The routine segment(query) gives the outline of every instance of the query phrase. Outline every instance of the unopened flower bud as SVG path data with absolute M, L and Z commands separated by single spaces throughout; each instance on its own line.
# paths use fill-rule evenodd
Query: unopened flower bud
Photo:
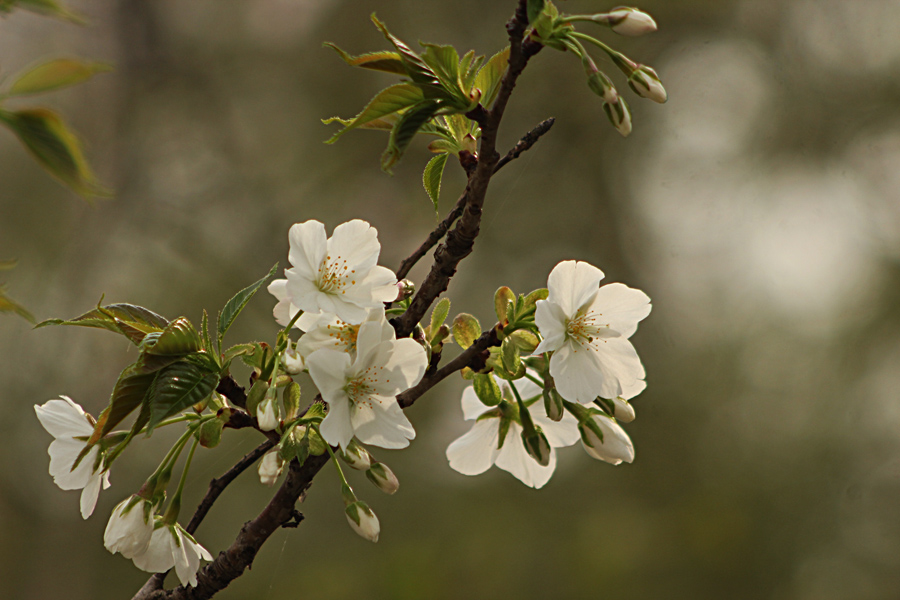
M 259 464 L 258 470 L 261 483 L 270 487 L 274 484 L 281 473 L 284 464 L 277 450 L 273 450 L 264 455 Z
M 630 423 L 635 419 L 636 415 L 633 406 L 626 400 L 621 397 L 617 397 L 612 400 L 614 407 L 614 416 L 616 420 L 625 423 Z
M 547 416 L 552 420 L 557 422 L 561 421 L 565 413 L 564 408 L 563 400 L 555 388 L 547 384 L 543 391 L 544 404 Z
M 626 432 L 612 419 L 598 412 L 592 411 L 587 419 L 579 423 L 579 429 L 584 449 L 593 458 L 617 465 L 623 462 L 631 463 L 634 458 L 634 447 Z
M 375 462 L 366 472 L 368 479 L 377 487 L 387 494 L 394 494 L 399 488 L 399 481 L 395 474 L 387 466 L 379 462 Z
M 597 15 L 593 18 L 596 22 L 606 24 L 617 34 L 628 36 L 638 36 L 657 31 L 657 25 L 650 15 L 638 9 L 630 7 L 619 7 L 606 14 Z
M 539 428 L 535 428 L 530 436 L 523 430 L 522 437 L 527 453 L 538 462 L 541 466 L 545 466 L 549 465 L 551 453 L 551 449 L 547 438 Z
M 279 423 L 275 399 L 268 394 L 257 407 L 257 419 L 260 431 L 271 431 L 277 428 Z
M 603 107 L 610 121 L 623 137 L 627 137 L 631 133 L 632 127 L 631 114 L 630 109 L 623 98 L 619 97 L 613 102 L 604 102 Z
M 347 505 L 345 511 L 346 517 L 351 527 L 357 534 L 366 539 L 373 542 L 377 542 L 380 532 L 380 525 L 377 517 L 365 502 L 357 501 Z
M 640 96 L 654 101 L 658 103 L 665 103 L 667 99 L 667 93 L 654 69 L 653 68 L 643 65 L 631 73 L 628 83 L 631 88 Z
M 339 455 L 350 467 L 356 470 L 367 470 L 373 465 L 373 458 L 366 448 L 363 446 L 354 438 L 349 443 L 346 449 L 342 450 Z
M 289 343 L 283 354 L 281 362 L 285 372 L 293 376 L 298 375 L 306 369 L 303 358 L 299 353 L 296 348 Z
M 218 418 L 205 421 L 200 427 L 198 437 L 200 445 L 206 448 L 213 448 L 217 446 L 221 439 L 222 430 L 230 415 L 230 410 L 227 410 L 228 416 L 223 420 Z M 222 412 L 226 412 L 225 408 Z
M 415 284 L 411 280 L 407 279 L 403 279 L 397 283 L 398 291 L 398 295 L 395 301 L 400 301 L 410 297 L 415 293 L 416 289 Z

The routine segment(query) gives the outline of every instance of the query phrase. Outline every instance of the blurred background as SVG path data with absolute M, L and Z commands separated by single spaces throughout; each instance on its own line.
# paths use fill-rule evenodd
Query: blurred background
M 593 32 L 660 74 L 670 95 L 666 106 L 633 97 L 611 65 L 606 68 L 632 105 L 635 131 L 625 140 L 608 124 L 574 57 L 545 49 L 521 77 L 500 133 L 503 149 L 548 115 L 558 117 L 553 131 L 493 180 L 480 239 L 447 292 L 454 308 L 493 324 L 492 293 L 501 284 L 523 293 L 542 286 L 558 260 L 580 258 L 650 295 L 655 308 L 633 339 L 647 369 L 649 388 L 634 401 L 639 418 L 626 428 L 636 444 L 635 464 L 617 467 L 591 460 L 578 446 L 561 451 L 558 470 L 544 490 L 533 491 L 497 468 L 471 479 L 448 468 L 444 448 L 467 428 L 458 406 L 464 381 L 454 376 L 407 411 L 419 434 L 410 450 L 376 452 L 402 480 L 401 492 L 387 498 L 354 472 L 351 481 L 380 516 L 383 536 L 376 546 L 358 538 L 346 524 L 334 470 L 323 470 L 300 509 L 307 518 L 298 529 L 280 530 L 263 548 L 252 569 L 219 596 L 228 599 L 664 598 L 895 599 L 900 588 L 900 351 L 900 4 L 893 0 L 645 0 L 640 6 L 655 16 L 661 31 L 638 39 Z M 287 259 L 287 229 L 295 222 L 318 218 L 330 229 L 351 218 L 365 218 L 380 230 L 381 264 L 396 268 L 436 223 L 420 174 L 430 155 L 419 140 L 390 177 L 378 169 L 385 135 L 360 130 L 327 147 L 322 117 L 354 115 L 391 78 L 345 66 L 322 42 L 328 39 L 355 54 L 387 47 L 367 18 L 374 10 L 402 40 L 448 43 L 489 56 L 502 47 L 514 1 L 364 0 L 95 0 L 70 2 L 91 20 L 86 28 L 18 11 L 0 20 L 0 68 L 8 76 L 43 58 L 71 55 L 114 62 L 115 71 L 37 101 L 59 110 L 82 136 L 94 167 L 117 196 L 90 206 L 47 177 L 6 129 L 0 131 L 0 258 L 19 258 L 18 269 L 2 274 L 11 294 L 40 318 L 77 316 L 103 301 L 138 303 L 171 318 L 217 311 L 232 294 Z M 162 430 L 121 457 L 91 520 L 78 515 L 78 493 L 57 490 L 47 472 L 49 435 L 38 425 L 32 406 L 64 393 L 99 414 L 119 371 L 135 358 L 128 342 L 107 332 L 77 328 L 36 329 L 17 317 L 1 316 L 0 326 L 0 598 L 129 599 L 148 577 L 102 546 L 108 512 L 148 476 L 178 432 Z M 196 535 L 216 555 L 273 493 L 249 471 L 224 494 Z M 183 511 L 189 513 L 207 485 L 261 439 L 253 431 L 226 432 L 219 449 L 199 452 Z M 229 335 L 232 342 L 274 338 L 273 298 L 257 295 Z M 441 214 L 455 203 L 465 179 L 451 163 L 444 181 Z M 612 7 L 585 0 L 561 2 L 565 12 L 596 12 Z

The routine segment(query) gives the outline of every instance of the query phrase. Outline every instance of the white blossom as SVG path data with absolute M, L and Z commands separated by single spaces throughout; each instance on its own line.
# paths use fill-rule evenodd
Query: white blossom
M 147 548 L 144 552 L 136 555 L 132 559 L 135 565 L 141 570 L 152 573 L 164 573 L 174 567 L 179 580 L 185 586 L 197 586 L 197 574 L 201 559 L 208 561 L 213 559 L 212 555 L 178 524 L 168 525 L 158 521 Z
M 104 545 L 113 554 L 119 551 L 126 559 L 131 559 L 136 555 L 144 553 L 149 545 L 154 529 L 153 513 L 149 508 L 149 502 L 136 496 L 132 496 L 117 505 L 111 515 L 104 534 Z
M 266 396 L 259 404 L 256 409 L 259 428 L 262 431 L 271 431 L 277 428 L 280 423 L 278 416 L 278 409 L 276 405 L 276 399 L 270 396 Z
M 337 226 L 332 236 L 327 239 L 324 224 L 311 220 L 291 226 L 289 234 L 290 249 L 289 260 L 293 267 L 285 270 L 286 279 L 273 281 L 267 288 L 279 301 L 274 310 L 276 320 L 284 325 L 300 310 L 314 313 L 329 312 L 348 323 L 360 324 L 366 317 L 366 310 L 394 300 L 397 294 L 396 277 L 392 271 L 376 264 L 380 253 L 380 245 L 375 228 L 363 220 L 353 220 Z
M 366 539 L 373 542 L 377 542 L 380 534 L 380 524 L 378 518 L 365 502 L 357 501 L 346 505 L 345 514 L 350 525 L 357 534 Z
M 366 321 L 360 326 L 356 344 L 356 356 L 352 359 L 348 353 L 325 348 L 312 353 L 306 360 L 310 375 L 329 406 L 329 411 L 319 427 L 322 437 L 330 444 L 346 448 L 354 435 L 363 443 L 388 448 L 405 448 L 415 436 L 415 432 L 396 400 L 396 396 L 419 382 L 428 366 L 424 348 L 411 338 L 397 340 L 380 322 Z
M 258 466 L 258 473 L 262 484 L 271 487 L 276 482 L 282 471 L 284 462 L 276 449 L 270 451 L 263 456 Z
M 577 420 L 567 412 L 559 422 L 552 421 L 545 414 L 539 386 L 527 379 L 520 379 L 513 382 L 526 404 L 533 398 L 539 398 L 527 408 L 536 426 L 540 427 L 550 445 L 548 466 L 541 466 L 526 450 L 522 437 L 523 428 L 520 422 L 502 416 L 502 410 L 486 406 L 477 398 L 473 386 L 466 387 L 462 396 L 462 406 L 465 419 L 475 421 L 470 431 L 451 443 L 446 452 L 451 468 L 465 475 L 479 475 L 494 465 L 512 474 L 526 485 L 538 489 L 548 482 L 556 467 L 556 448 L 570 446 L 579 439 Z M 511 404 L 515 403 L 510 390 L 503 390 L 504 399 Z M 500 448 L 500 432 L 503 425 L 508 425 L 508 430 Z M 502 389 L 511 383 L 495 378 Z
M 646 65 L 642 65 L 631 74 L 628 82 L 633 91 L 640 96 L 654 101 L 658 103 L 665 103 L 667 100 L 667 93 L 658 75 L 654 69 Z
M 82 516 L 85 520 L 91 515 L 96 505 L 101 486 L 105 489 L 109 487 L 109 474 L 100 472 L 100 449 L 97 445 L 90 449 L 73 470 L 73 466 L 77 458 L 86 447 L 86 439 L 90 437 L 94 429 L 93 424 L 81 406 L 64 395 L 59 399 L 55 399 L 34 407 L 38 418 L 42 425 L 55 439 L 49 446 L 50 463 L 49 471 L 58 487 L 64 490 L 82 489 L 80 508 Z
M 604 273 L 586 262 L 565 261 L 558 264 L 550 274 L 548 281 L 549 296 L 536 304 L 535 321 L 543 338 L 535 353 L 551 352 L 550 371 L 560 395 L 567 400 L 588 404 L 599 396 L 610 399 L 616 398 L 645 378 L 645 371 L 634 348 L 628 339 L 636 330 L 638 322 L 649 314 L 651 307 L 649 298 L 641 291 L 616 283 L 598 287 Z
M 297 342 L 296 349 L 304 361 L 315 351 L 324 348 L 348 353 L 355 358 L 360 325 L 346 322 L 331 313 L 319 313 L 304 321 L 302 329 L 306 332 Z M 386 319 L 383 305 L 368 310 L 365 321 L 378 323 L 382 330 L 384 339 L 391 339 L 395 337 L 394 329 Z
M 288 341 L 288 346 L 282 354 L 281 363 L 286 373 L 293 376 L 298 375 L 305 370 L 305 363 L 303 358 L 296 348 Z

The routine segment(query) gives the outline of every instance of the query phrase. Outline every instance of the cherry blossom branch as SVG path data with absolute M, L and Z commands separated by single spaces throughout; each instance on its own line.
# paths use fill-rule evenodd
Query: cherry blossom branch
M 425 241 L 408 257 L 402 262 L 400 267 L 397 271 L 397 279 L 404 279 L 414 265 L 433 247 L 442 239 L 449 229 L 462 213 L 468 199 L 465 192 L 458 200 L 454 207 L 429 235 Z M 503 167 L 529 149 L 537 142 L 539 138 L 549 131 L 556 120 L 552 117 L 543 121 L 522 137 L 518 143 L 508 151 L 506 155 L 498 161 L 493 171 L 494 175 Z
M 519 76 L 530 58 L 543 47 L 534 41 L 522 41 L 528 24 L 526 8 L 527 0 L 519 0 L 515 14 L 507 24 L 510 43 L 510 54 L 507 70 L 502 79 L 497 96 L 483 123 L 478 164 L 469 177 L 464 195 L 465 201 L 462 213 L 454 228 L 450 231 L 445 242 L 436 249 L 431 270 L 419 289 L 406 312 L 392 321 L 399 337 L 407 337 L 422 318 L 435 299 L 446 290 L 460 262 L 471 253 L 480 228 L 482 210 L 489 183 L 500 160 L 496 147 L 497 133 L 511 93 Z

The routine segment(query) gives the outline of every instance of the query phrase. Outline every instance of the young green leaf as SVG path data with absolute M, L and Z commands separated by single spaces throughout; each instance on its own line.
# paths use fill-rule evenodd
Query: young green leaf
M 509 373 L 514 374 L 519 370 L 521 363 L 519 348 L 513 339 L 507 337 L 503 342 L 501 346 L 501 356 L 503 365 Z
M 438 203 L 443 173 L 449 154 L 443 153 L 435 156 L 427 163 L 423 173 L 423 184 L 428 195 L 433 203 L 436 217 L 439 217 L 438 207 Z
M 356 56 L 352 56 L 334 44 L 326 41 L 323 45 L 336 51 L 340 56 L 348 65 L 353 66 L 402 75 L 406 75 L 406 71 L 398 53 L 387 51 L 383 51 L 368 53 Z
M 473 386 L 477 397 L 485 406 L 495 406 L 499 405 L 502 399 L 501 391 L 494 377 L 490 374 L 475 374 L 473 381 Z
M 160 371 L 150 387 L 148 400 L 150 417 L 147 426 L 149 435 L 160 422 L 206 399 L 212 392 L 218 383 L 219 377 L 218 373 L 205 371 L 192 362 L 182 361 L 173 364 Z
M 527 6 L 526 6 L 528 21 L 530 25 L 539 17 L 543 10 L 545 4 L 545 0 L 527 0 Z
M 435 115 L 439 108 L 439 103 L 432 100 L 426 100 L 407 110 L 397 122 L 392 130 L 388 145 L 381 159 L 381 165 L 383 170 L 390 173 L 392 166 L 398 162 L 420 128 L 430 120 Z
M 326 143 L 330 144 L 335 142 L 346 132 L 422 102 L 424 97 L 420 88 L 408 83 L 401 83 L 389 87 L 379 92 L 355 118 L 346 123 L 344 128 L 333 135 Z M 330 118 L 328 122 L 334 121 Z
M 11 0 L 5 3 L 0 3 L 0 12 L 9 8 L 18 8 L 63 19 L 78 24 L 85 24 L 85 20 L 79 15 L 69 10 L 54 0 Z
M 507 47 L 502 50 L 490 58 L 486 64 L 481 69 L 475 78 L 473 87 L 482 90 L 482 95 L 481 102 L 484 107 L 490 108 L 499 90 L 499 85 L 503 75 L 507 71 L 510 49 Z
M 36 322 L 34 316 L 20 304 L 8 297 L 4 289 L 0 286 L 0 313 L 8 312 L 16 314 L 32 323 Z
M 140 344 L 148 332 L 162 332 L 169 323 L 165 318 L 143 307 L 121 303 L 97 308 L 71 320 L 49 319 L 37 324 L 36 328 L 52 325 L 66 325 L 101 328 L 124 335 L 136 345 Z
M 270 278 L 274 276 L 278 267 L 277 262 L 270 270 L 266 276 L 235 294 L 225 305 L 218 315 L 217 322 L 217 351 L 221 351 L 221 345 L 225 334 L 240 313 L 255 294 Z
M 38 108 L 11 112 L 0 110 L 0 121 L 12 130 L 35 158 L 48 172 L 76 193 L 86 198 L 93 196 L 108 196 L 112 194 L 100 184 L 91 170 L 83 154 L 79 140 L 67 127 L 58 115 L 46 109 Z
M 204 309 L 202 313 L 200 333 L 201 334 L 202 348 L 208 352 L 213 352 L 213 347 L 209 332 L 209 320 L 207 311 Z
M 446 298 L 442 298 L 435 306 L 431 314 L 430 327 L 432 334 L 436 333 L 441 326 L 445 322 L 450 310 L 450 300 Z
M 378 20 L 373 12 L 371 18 L 376 27 L 381 31 L 386 38 L 395 48 L 398 52 L 406 75 L 409 76 L 413 83 L 417 84 L 426 88 L 435 88 L 440 89 L 437 76 L 429 66 L 423 61 L 421 57 L 402 41 L 391 34 L 388 30 L 385 24 Z
M 33 67 L 15 79 L 9 90 L 8 94 L 12 96 L 18 96 L 35 94 L 47 92 L 82 83 L 98 73 L 109 71 L 113 68 L 105 63 L 84 61 L 77 59 L 55 59 Z
M 113 389 L 109 404 L 99 416 L 93 433 L 88 442 L 89 445 L 94 444 L 111 431 L 135 409 L 142 405 L 158 373 L 143 373 L 139 362 L 126 367 L 121 373 Z
M 466 349 L 480 336 L 482 332 L 480 324 L 475 316 L 465 313 L 461 313 L 455 317 L 452 326 L 452 332 L 455 340 L 461 348 Z
M 159 335 L 154 335 L 152 339 L 144 341 L 141 345 L 142 354 L 138 362 L 144 372 L 155 372 L 190 354 L 196 353 L 200 351 L 202 344 L 199 334 L 187 318 L 181 317 L 171 322 Z
M 507 312 L 509 304 L 515 302 L 515 295 L 510 288 L 506 286 L 501 286 L 495 293 L 494 302 L 496 316 L 497 314 L 498 321 L 503 322 L 507 320 Z

